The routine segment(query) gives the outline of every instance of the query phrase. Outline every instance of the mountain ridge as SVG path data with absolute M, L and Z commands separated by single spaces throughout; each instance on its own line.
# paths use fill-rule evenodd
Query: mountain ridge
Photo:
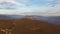
M 32 15 L 0 15 L 0 20 L 14 20 L 24 18 L 29 18 L 30 20 L 30 17 L 33 17 L 33 19 L 46 21 L 46 22 L 55 24 L 60 25 L 60 16 L 44 16 Z

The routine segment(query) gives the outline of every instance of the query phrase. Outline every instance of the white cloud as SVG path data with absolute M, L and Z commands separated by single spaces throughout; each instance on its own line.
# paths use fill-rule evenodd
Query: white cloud
M 0 3 L 4 3 L 5 2 L 11 4 L 9 3 L 19 5 L 19 3 L 14 0 L 0 0 Z
M 19 0 L 22 2 L 29 2 L 31 0 Z
M 34 6 L 28 7 L 24 7 L 17 10 L 15 10 L 13 11 L 14 10 L 9 11 L 9 12 L 4 10 L 3 12 L 0 12 L 0 14 L 8 14 L 13 15 L 11 14 L 18 15 L 36 15 L 49 16 L 60 16 L 60 5 L 59 4 L 54 7 L 46 7 L 48 6 L 40 7 L 32 7 Z M 5 12 L 4 13 L 4 11 L 5 11 Z
M 44 6 L 39 7 L 35 6 L 36 7 L 32 6 L 27 6 L 21 7 L 19 9 L 12 11 L 14 10 L 9 11 L 9 12 L 4 10 L 3 13 L 1 9 L 0 15 L 1 14 L 18 14 L 16 15 L 25 14 L 33 15 L 37 15 L 50 16 L 60 16 L 60 2 L 59 4 L 60 0 L 59 1 L 59 3 L 57 0 L 57 4 L 53 7 L 49 6 L 46 6 L 42 7 Z M 20 4 L 14 0 L 8 0 L 10 1 L 6 0 L 7 2 L 18 5 Z M 22 0 L 20 1 L 27 2 L 29 1 L 27 0 L 22 1 L 24 0 Z M 48 1 L 54 1 L 52 0 L 45 0 Z M 0 6 L 2 9 L 3 7 Z M 21 5 L 23 6 L 23 4 Z M 2 2 L 2 1 L 1 0 L 1 2 Z M 5 11 L 5 12 L 4 13 L 4 11 Z
M 0 10 L 0 14 L 9 15 L 15 15 L 16 11 L 17 10 L 2 10 L 4 9 Z
M 9 9 L 13 9 L 21 5 L 24 5 L 20 3 L 19 3 L 14 0 L 0 0 L 0 7 L 1 5 L 0 9 Z M 15 7 L 14 8 L 14 6 L 15 6 Z M 2 7 L 3 7 L 4 8 L 2 8 Z
M 44 6 L 44 7 L 30 7 L 24 10 L 23 8 L 23 11 L 22 11 L 23 13 L 22 13 L 24 15 L 60 16 L 60 5 L 58 4 L 53 7 L 50 7 L 51 6 L 47 7 L 47 6 Z M 20 13 L 17 13 L 17 14 L 20 14 Z M 29 10 L 28 12 L 27 10 Z M 25 11 L 24 13 L 23 11 Z

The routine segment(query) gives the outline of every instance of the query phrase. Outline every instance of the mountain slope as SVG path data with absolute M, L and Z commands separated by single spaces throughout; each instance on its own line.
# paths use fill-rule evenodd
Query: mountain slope
M 15 20 L 12 22 L 16 23 L 15 29 L 16 28 L 14 31 L 14 34 L 60 34 L 60 26 L 59 26 L 52 24 L 39 20 L 33 20 L 26 18 L 21 19 Z
M 60 25 L 60 16 L 38 16 L 38 15 L 32 15 L 30 17 L 32 17 L 35 18 L 36 20 L 42 20 L 48 22 L 48 23 L 56 24 L 56 25 Z M 29 15 L 28 15 L 29 16 Z
M 60 16 L 50 16 L 46 17 L 48 16 L 44 16 L 34 15 L 30 15 L 31 16 L 37 20 L 41 20 L 51 23 L 55 24 L 60 25 Z M 0 20 L 12 20 L 17 19 L 26 18 L 26 16 L 30 16 L 28 15 L 1 15 L 0 13 Z

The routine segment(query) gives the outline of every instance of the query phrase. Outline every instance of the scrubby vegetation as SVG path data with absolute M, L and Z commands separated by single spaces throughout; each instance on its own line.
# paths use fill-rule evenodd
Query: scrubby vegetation
M 21 19 L 13 20 L 0 20 L 0 27 L 3 28 L 8 28 L 9 30 L 9 28 L 13 30 L 12 31 L 12 34 L 60 34 L 60 26 L 48 23 L 49 22 L 45 22 L 40 20 L 33 20 L 25 18 Z M 12 29 L 12 27 L 13 28 L 15 29 Z M 2 25 L 2 26 L 1 27 L 1 25 Z

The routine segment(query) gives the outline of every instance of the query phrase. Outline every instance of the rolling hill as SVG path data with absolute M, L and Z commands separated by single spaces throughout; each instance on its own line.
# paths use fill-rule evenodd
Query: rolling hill
M 60 26 L 59 25 L 51 24 L 51 23 L 46 22 L 42 20 L 37 20 L 33 18 L 33 20 L 29 18 L 20 18 L 20 19 L 15 19 L 15 20 L 0 20 L 0 27 L 2 27 L 2 28 L 8 28 L 9 29 L 9 28 L 12 29 L 13 31 L 12 31 L 12 34 L 60 34 Z M 0 34 L 4 32 L 2 32 L 0 31 Z M 11 28 L 14 27 L 14 29 Z M 13 24 L 13 23 L 15 23 Z M 13 26 L 14 25 L 14 26 Z
M 60 34 L 60 26 L 52 24 L 49 23 L 41 20 L 34 20 L 26 18 L 24 18 L 22 19 L 14 20 L 13 22 L 16 24 L 15 29 L 13 32 L 15 32 L 12 34 Z

